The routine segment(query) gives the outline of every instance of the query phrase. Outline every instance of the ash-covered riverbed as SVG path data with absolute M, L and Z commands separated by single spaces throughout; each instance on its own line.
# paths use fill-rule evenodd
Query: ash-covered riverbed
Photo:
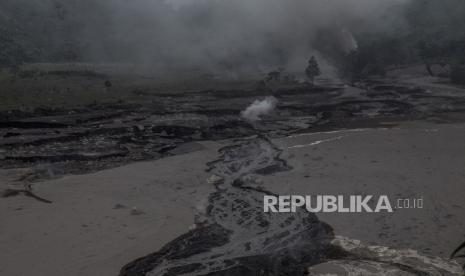
M 381 123 L 416 118 L 431 118 L 463 110 L 465 106 L 465 99 L 461 93 L 436 93 L 414 86 L 397 86 L 382 84 L 372 84 L 362 88 L 320 87 L 313 88 L 304 86 L 276 90 L 216 91 L 202 91 L 179 94 L 142 94 L 138 104 L 91 105 L 72 109 L 40 108 L 28 112 L 17 110 L 5 111 L 0 114 L 0 168 L 31 168 L 30 174 L 23 177 L 29 181 L 59 177 L 63 175 L 85 173 L 118 166 L 136 161 L 157 159 L 190 150 L 190 143 L 197 141 L 230 139 L 258 134 L 277 136 L 297 132 L 315 131 L 321 129 L 352 128 L 362 126 L 375 126 Z M 278 102 L 276 111 L 259 122 L 252 122 L 242 119 L 240 114 L 252 101 L 274 95 Z
M 320 264 L 330 264 L 330 269 L 345 270 L 354 273 L 369 271 L 375 275 L 388 271 L 387 275 L 452 275 L 459 273 L 458 265 L 443 259 L 428 258 L 418 253 L 365 246 L 351 240 L 342 245 L 331 225 L 322 221 L 315 215 L 303 211 L 292 214 L 263 214 L 263 195 L 278 193 L 262 179 L 295 170 L 288 159 L 281 156 L 282 149 L 271 140 L 301 133 L 329 130 L 378 127 L 391 128 L 400 122 L 413 119 L 441 123 L 462 122 L 465 98 L 462 94 L 428 90 L 413 86 L 376 83 L 358 87 L 311 88 L 306 86 L 272 91 L 204 91 L 181 94 L 163 94 L 143 95 L 146 104 L 123 104 L 88 106 L 71 110 L 43 109 L 32 112 L 10 111 L 1 114 L 0 130 L 3 137 L 0 146 L 0 166 L 6 170 L 19 170 L 21 174 L 4 188 L 2 200 L 25 196 L 53 205 L 55 200 L 34 187 L 42 181 L 74 174 L 85 174 L 128 164 L 137 161 L 159 160 L 196 151 L 202 148 L 201 141 L 221 141 L 227 145 L 220 149 L 218 159 L 206 163 L 209 178 L 204 181 L 215 190 L 208 194 L 206 202 L 197 212 L 194 229 L 174 239 L 155 252 L 139 259 L 127 260 L 119 275 L 275 275 L 303 275 L 307 273 L 326 273 L 325 267 L 321 268 Z M 264 98 L 271 95 L 277 99 L 276 109 L 259 121 L 251 122 L 240 117 L 241 112 L 255 100 Z
M 208 170 L 212 175 L 211 182 L 216 188 L 214 192 L 208 196 L 208 202 L 199 212 L 194 229 L 170 242 L 159 251 L 136 260 L 123 267 L 120 276 L 157 275 L 271 275 L 327 275 L 331 273 L 338 275 L 460 275 L 461 270 L 457 263 L 439 258 L 423 256 L 413 250 L 395 250 L 380 246 L 367 246 L 355 240 L 335 236 L 331 226 L 319 220 L 317 216 L 302 209 L 294 213 L 263 213 L 263 195 L 275 195 L 259 177 L 293 169 L 280 156 L 281 150 L 265 137 L 253 137 L 237 140 L 231 145 L 220 149 L 220 158 L 210 163 Z

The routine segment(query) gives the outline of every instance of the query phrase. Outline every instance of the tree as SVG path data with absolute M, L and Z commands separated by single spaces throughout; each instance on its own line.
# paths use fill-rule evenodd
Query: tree
M 317 76 L 321 75 L 321 71 L 320 71 L 318 63 L 315 57 L 313 56 L 309 59 L 308 65 L 305 71 L 306 75 L 310 81 L 313 86 L 314 84 L 314 78 Z

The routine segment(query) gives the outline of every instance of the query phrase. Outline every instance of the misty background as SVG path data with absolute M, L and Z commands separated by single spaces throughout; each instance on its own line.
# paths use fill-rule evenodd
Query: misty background
M 192 68 L 215 72 L 219 71 L 258 72 L 281 68 L 291 71 L 302 71 L 311 55 L 316 55 L 324 71 L 343 75 L 349 73 L 355 75 L 381 71 L 388 66 L 417 62 L 436 62 L 459 63 L 464 62 L 465 26 L 465 0 L 336 0 L 332 1 L 314 0 L 237 0 L 231 1 L 217 0 L 0 0 L 0 65 L 13 66 L 27 62 L 85 62 L 108 63 L 134 63 L 173 68 Z

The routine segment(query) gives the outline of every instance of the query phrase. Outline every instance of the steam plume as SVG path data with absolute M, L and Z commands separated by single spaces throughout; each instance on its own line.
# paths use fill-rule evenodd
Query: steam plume
M 264 115 L 268 115 L 273 112 L 277 105 L 278 101 L 275 97 L 271 96 L 267 97 L 263 100 L 256 100 L 248 107 L 241 113 L 242 117 L 250 121 L 255 121 L 260 120 L 260 117 Z

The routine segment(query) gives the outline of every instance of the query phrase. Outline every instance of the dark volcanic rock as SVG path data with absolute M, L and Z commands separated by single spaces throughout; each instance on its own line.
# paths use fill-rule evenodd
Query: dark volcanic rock
M 244 90 L 224 91 L 207 91 L 145 95 L 144 103 L 132 103 L 94 104 L 69 110 L 61 108 L 43 107 L 32 110 L 16 110 L 0 112 L 0 149 L 3 153 L 0 157 L 0 168 L 36 167 L 42 163 L 53 163 L 54 176 L 58 177 L 64 174 L 90 172 L 122 165 L 135 161 L 152 160 L 184 152 L 175 150 L 184 144 L 202 140 L 219 140 L 244 137 L 263 134 L 275 137 L 296 131 L 306 131 L 318 129 L 345 128 L 357 125 L 369 125 L 381 120 L 403 120 L 408 117 L 415 118 L 453 111 L 465 110 L 465 100 L 463 96 L 447 93 L 431 93 L 422 88 L 388 83 L 377 82 L 365 84 L 362 89 L 300 86 L 279 89 L 270 92 Z M 272 94 L 280 100 L 274 115 L 259 122 L 252 123 L 240 119 L 240 110 L 244 110 L 257 97 Z M 253 172 L 260 175 L 280 171 L 279 162 L 268 167 L 258 168 Z

